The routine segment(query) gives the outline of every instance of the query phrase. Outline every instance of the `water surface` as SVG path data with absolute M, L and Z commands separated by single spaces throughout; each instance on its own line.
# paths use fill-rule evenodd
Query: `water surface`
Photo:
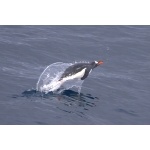
M 150 85 L 150 26 L 0 26 L 0 110 L 0 124 L 61 124 L 96 124 L 100 125 L 115 124 L 150 124 L 150 91 L 149 93 Z M 52 93 L 46 94 L 38 92 L 35 90 L 38 79 L 43 70 L 49 65 L 56 62 L 71 63 L 77 61 L 92 61 L 95 60 L 103 60 L 104 64 L 100 67 L 95 69 L 83 84 L 80 98 L 75 88 L 63 92 L 61 95 Z

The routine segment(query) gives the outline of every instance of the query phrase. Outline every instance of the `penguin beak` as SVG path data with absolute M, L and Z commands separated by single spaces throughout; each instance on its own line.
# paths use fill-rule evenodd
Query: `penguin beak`
M 98 60 L 98 65 L 104 64 L 102 63 L 104 62 L 100 60 L 99 62 Z

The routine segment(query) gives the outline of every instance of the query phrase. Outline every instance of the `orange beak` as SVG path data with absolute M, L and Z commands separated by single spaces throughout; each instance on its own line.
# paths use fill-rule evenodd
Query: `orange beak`
M 98 61 L 98 65 L 99 65 L 103 64 L 103 61 Z

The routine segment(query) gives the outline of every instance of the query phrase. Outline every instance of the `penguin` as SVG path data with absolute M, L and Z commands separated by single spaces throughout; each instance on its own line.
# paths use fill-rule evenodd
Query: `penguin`
M 61 76 L 59 80 L 60 81 L 66 81 L 75 79 L 79 79 L 82 80 L 86 79 L 93 69 L 102 64 L 103 64 L 103 61 L 99 60 L 101 61 L 94 61 L 90 63 L 77 63 L 68 67 Z

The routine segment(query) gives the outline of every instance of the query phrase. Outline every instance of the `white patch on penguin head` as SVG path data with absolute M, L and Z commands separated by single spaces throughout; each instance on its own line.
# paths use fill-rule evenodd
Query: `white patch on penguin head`
M 98 64 L 97 60 L 96 62 L 95 60 L 95 64 Z

